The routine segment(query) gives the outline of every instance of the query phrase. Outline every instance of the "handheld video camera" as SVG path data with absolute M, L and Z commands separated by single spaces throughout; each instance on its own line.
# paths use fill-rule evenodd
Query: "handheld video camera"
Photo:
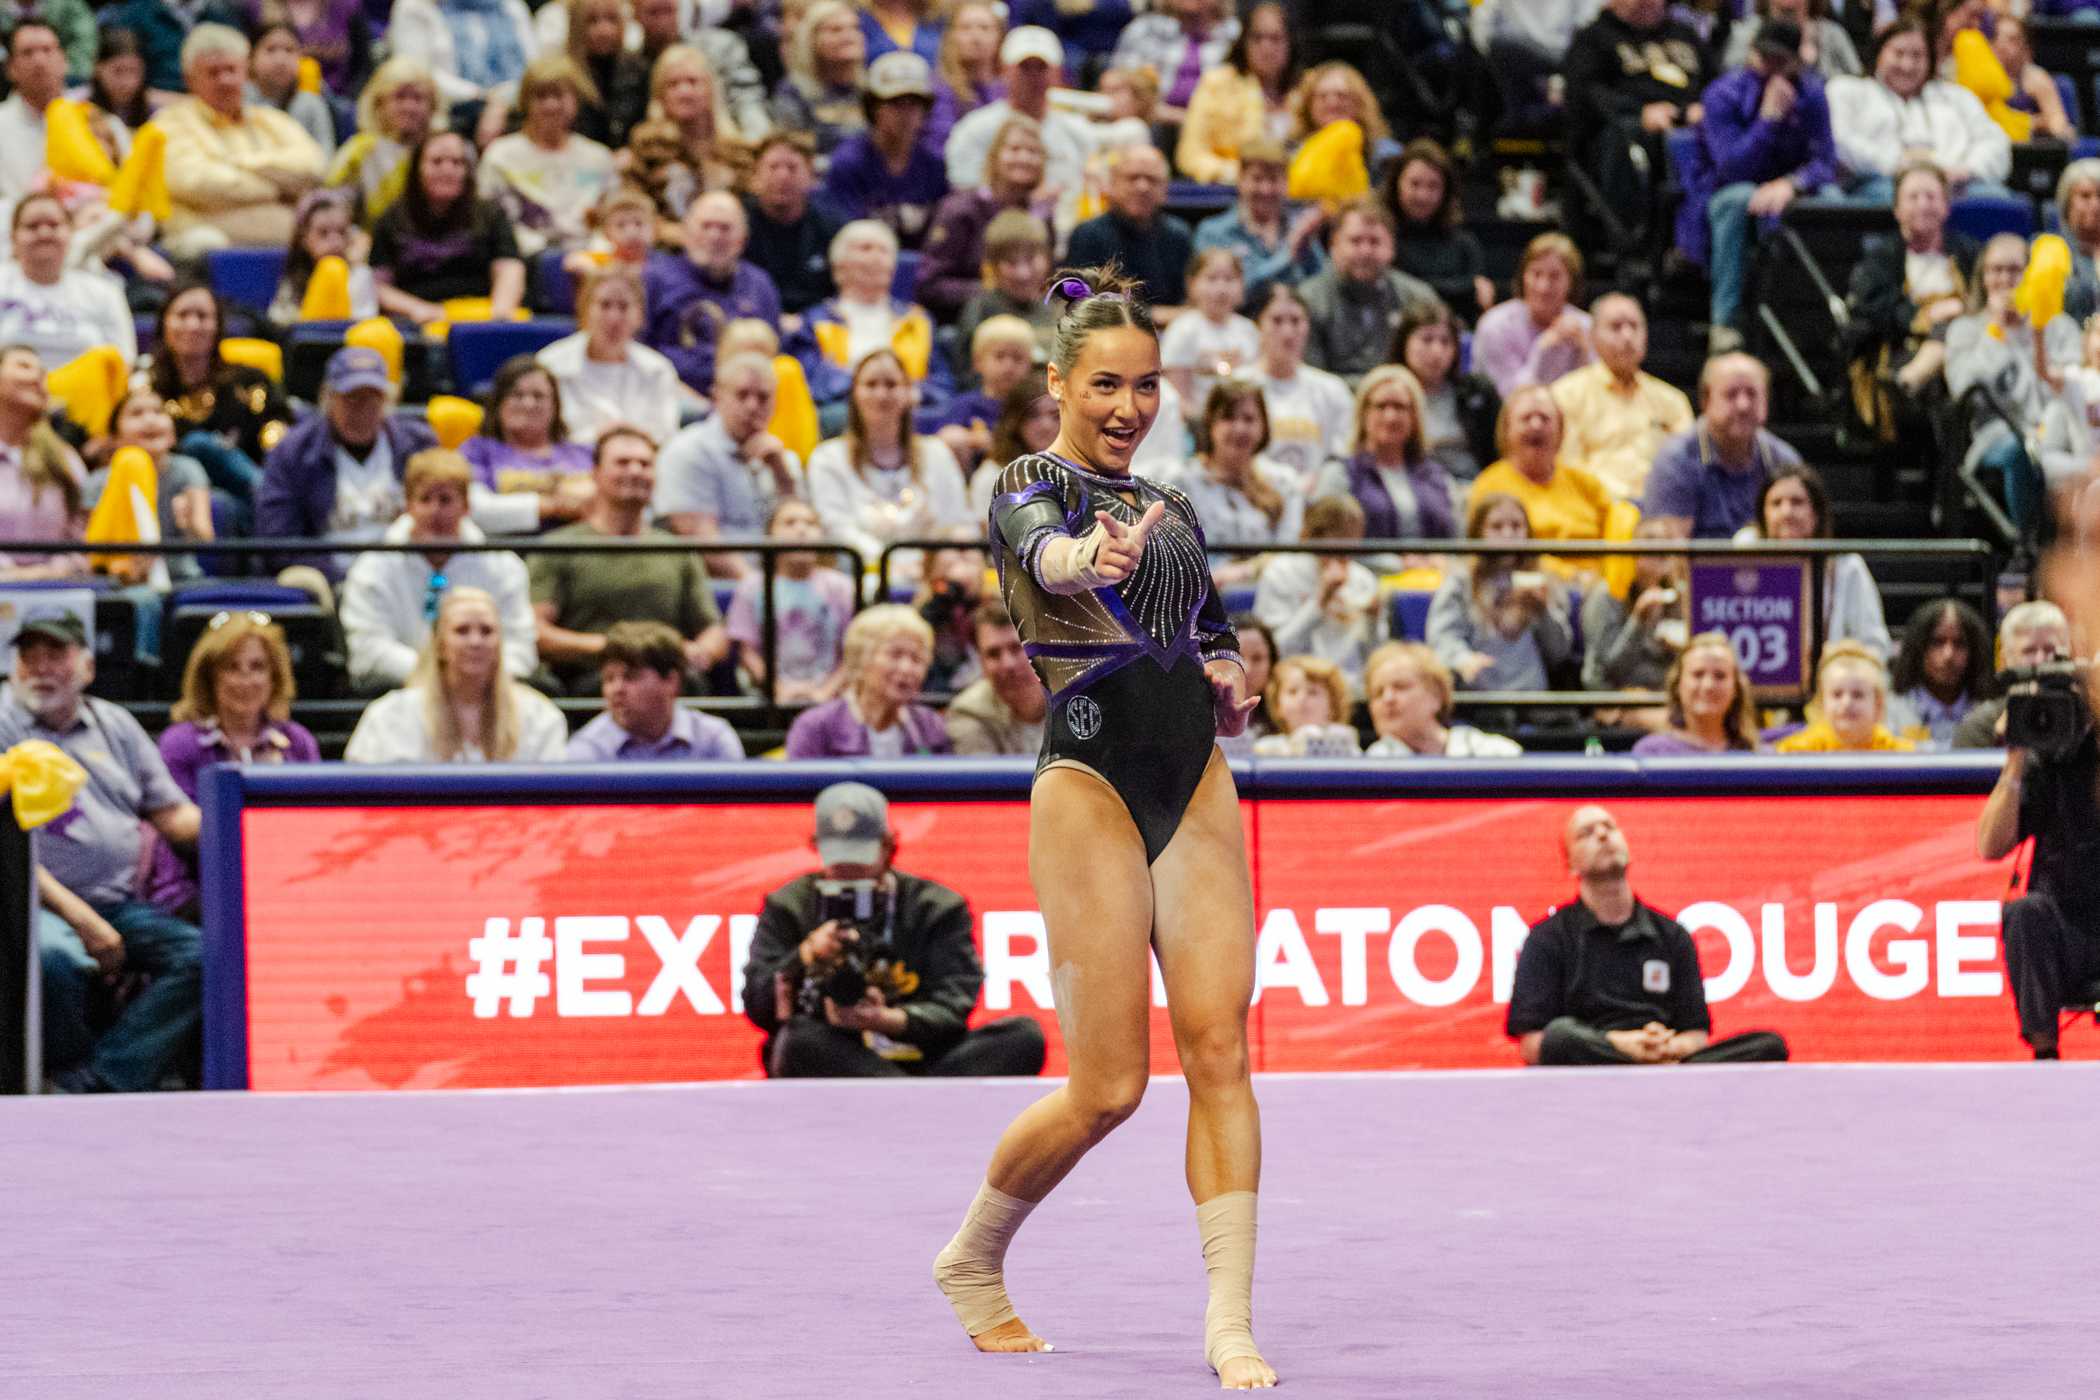
M 834 921 L 858 935 L 853 940 L 841 939 L 837 955 L 809 965 L 797 994 L 797 1007 L 803 1014 L 822 1017 L 825 998 L 842 1007 L 858 1003 L 872 984 L 889 996 L 897 991 L 892 978 L 894 951 L 890 933 L 895 895 L 878 880 L 818 880 L 817 924 Z
M 2086 663 L 2056 660 L 2031 667 L 2010 668 L 2000 674 L 2006 695 L 2006 742 L 2009 747 L 2029 750 L 2040 763 L 2059 763 L 2073 756 L 2093 727 L 2094 719 L 2087 697 Z

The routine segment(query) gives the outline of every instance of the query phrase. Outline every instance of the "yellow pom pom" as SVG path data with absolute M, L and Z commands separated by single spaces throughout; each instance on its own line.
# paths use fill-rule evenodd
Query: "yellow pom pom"
M 63 406 L 68 416 L 92 437 L 104 436 L 117 403 L 124 393 L 129 368 L 116 347 L 106 345 L 93 348 L 49 372 L 46 378 L 47 388 L 52 398 Z
M 26 740 L 0 754 L 0 792 L 11 791 L 15 819 L 22 830 L 31 830 L 55 819 L 71 807 L 73 797 L 86 780 L 86 770 L 56 745 L 42 740 Z
M 384 317 L 372 317 L 351 326 L 345 335 L 345 344 L 373 349 L 379 352 L 386 363 L 389 377 L 397 386 L 401 383 L 404 348 L 403 338 L 399 329 L 392 321 Z
M 327 321 L 348 320 L 352 314 L 348 265 L 344 258 L 332 255 L 318 260 L 310 276 L 299 314 L 301 321 Z
M 2067 242 L 2059 235 L 2045 234 L 2035 239 L 2030 249 L 2028 266 L 2013 296 L 2013 305 L 2037 328 L 2043 327 L 2063 313 L 2065 287 L 2071 272 L 2071 255 Z
M 117 176 L 117 167 L 101 144 L 93 136 L 86 104 L 61 97 L 52 101 L 45 111 L 45 162 L 51 174 L 58 179 L 108 187 Z
M 456 450 L 477 432 L 484 418 L 484 411 L 480 405 L 468 399 L 450 395 L 439 395 L 431 398 L 427 407 L 428 421 L 441 446 L 449 450 Z
M 111 185 L 110 204 L 117 212 L 128 215 L 147 214 L 157 220 L 166 220 L 172 208 L 165 172 L 166 132 L 156 123 L 148 123 L 135 134 L 130 154 Z
M 1330 123 L 1311 136 L 1292 159 L 1288 169 L 1288 195 L 1293 200 L 1308 201 L 1317 200 L 1332 206 L 1363 195 L 1369 191 L 1369 174 L 1365 159 L 1365 135 L 1360 124 L 1347 119 Z

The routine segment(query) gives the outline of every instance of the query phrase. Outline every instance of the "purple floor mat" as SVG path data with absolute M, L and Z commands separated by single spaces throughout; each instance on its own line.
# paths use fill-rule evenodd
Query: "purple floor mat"
M 310 1097 L 228 1095 L 0 1102 L 1 1395 L 11 1397 L 386 1397 L 751 1397 L 1158 1397 L 1217 1393 L 1200 1353 L 1203 1276 L 1180 1164 L 1185 1090 L 1171 1079 L 1030 1220 L 1008 1265 L 1021 1314 L 1059 1347 L 1050 1357 L 979 1357 L 930 1285 L 930 1261 L 974 1190 L 998 1128 L 1042 1086 L 1014 1082 L 739 1085 L 606 1092 Z M 2100 1067 L 1835 1067 L 1268 1078 L 1260 1081 L 1267 1147 L 1256 1326 L 1292 1397 L 2013 1397 L 2089 1393 L 2096 1338 L 2087 1211 L 2100 1143 L 2093 1113 Z

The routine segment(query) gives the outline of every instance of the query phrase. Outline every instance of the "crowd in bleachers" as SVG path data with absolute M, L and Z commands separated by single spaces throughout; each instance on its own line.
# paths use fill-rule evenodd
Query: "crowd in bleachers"
M 214 722 L 206 611 L 301 620 L 226 633 L 235 658 L 282 680 L 205 747 L 260 760 L 309 756 L 317 742 L 292 719 L 293 651 L 305 697 L 371 700 L 347 731 L 350 761 L 1034 752 L 1044 712 L 979 547 L 998 470 L 1056 433 L 1043 379 L 1051 267 L 1117 261 L 1142 283 L 1163 324 L 1161 410 L 1137 464 L 1195 501 L 1266 705 L 1246 748 L 1263 754 L 1485 755 L 1603 740 L 1652 752 L 1941 748 L 1995 684 L 1987 612 L 2019 598 L 1912 591 L 1893 630 L 1875 569 L 1857 553 L 1828 559 L 1808 714 L 1756 707 L 1732 648 L 1690 628 L 1683 556 L 1553 554 L 1557 541 L 1818 540 L 1876 508 L 2028 558 L 2081 509 L 2100 431 L 2100 342 L 2080 328 L 2100 303 L 2100 168 L 2079 135 L 2095 95 L 2037 63 L 2060 5 L 1987 0 L 1471 0 L 1058 0 L 216 0 L 12 7 L 0 125 L 0 198 L 13 240 L 0 294 L 0 538 L 52 547 L 0 560 L 0 585 L 88 584 L 174 689 L 194 637 L 208 683 L 185 687 L 170 757 Z M 1823 267 L 1843 305 L 1827 332 L 1788 313 L 1792 220 L 1818 210 L 1858 246 Z M 304 548 L 127 557 L 126 542 L 305 541 Z M 139 668 L 105 665 L 100 693 L 140 700 Z M 1499 545 L 1477 556 L 1406 550 L 1432 539 Z

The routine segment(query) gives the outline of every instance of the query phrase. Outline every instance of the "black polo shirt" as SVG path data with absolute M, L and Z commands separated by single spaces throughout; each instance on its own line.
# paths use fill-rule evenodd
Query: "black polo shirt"
M 1579 899 L 1561 907 L 1530 930 L 1515 970 L 1505 1029 L 1512 1038 L 1543 1029 L 1553 1020 L 1567 1015 L 1601 1031 L 1637 1029 L 1656 1021 L 1676 1031 L 1711 1030 L 1697 953 L 1691 935 L 1675 921 L 1637 900 L 1632 917 L 1621 926 L 1603 925 Z
M 2100 786 L 2100 745 L 2090 733 L 2072 756 L 2058 764 L 2044 764 L 2029 753 L 2025 765 L 2019 809 L 2019 838 L 2036 838 L 2028 884 L 2032 891 L 2050 895 L 2069 910 L 2085 915 L 2100 909 L 2100 799 L 2096 799 L 2096 786 Z
M 1120 264 L 1124 273 L 1139 282 L 1147 303 L 1157 306 L 1179 306 L 1186 300 L 1185 279 L 1187 265 L 1193 253 L 1193 238 L 1187 226 L 1176 217 L 1162 213 L 1148 226 L 1136 225 L 1111 210 L 1078 225 L 1070 235 L 1065 262 L 1073 266 L 1104 266 L 1112 261 Z

